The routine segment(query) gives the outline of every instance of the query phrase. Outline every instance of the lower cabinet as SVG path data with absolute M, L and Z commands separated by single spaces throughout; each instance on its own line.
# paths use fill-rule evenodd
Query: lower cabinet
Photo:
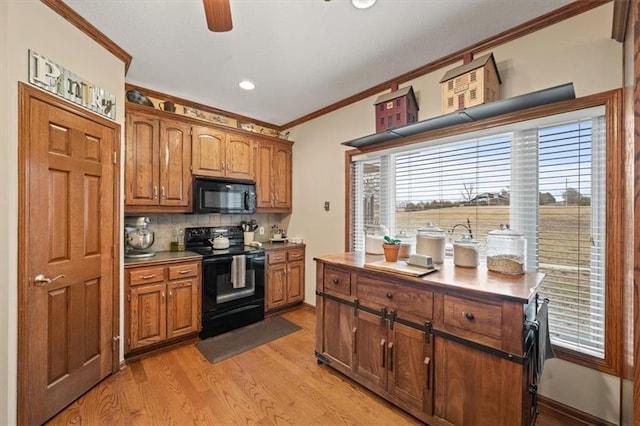
M 379 391 L 385 392 L 409 408 L 431 415 L 433 411 L 432 382 L 432 337 L 423 331 L 395 322 L 391 319 L 386 319 L 384 312 L 381 316 L 358 310 L 357 316 L 356 337 L 356 349 L 355 374 L 364 380 L 379 388 Z
M 304 275 L 305 250 L 304 246 L 295 246 L 291 247 L 285 247 L 266 251 L 266 259 L 265 306 L 265 312 L 277 310 L 300 303 L 304 300 Z
M 527 301 L 501 301 L 494 297 L 485 299 L 479 295 L 447 294 L 448 290 L 442 286 L 430 286 L 423 282 L 336 263 L 316 262 L 316 355 L 318 362 L 332 367 L 426 423 L 433 425 L 532 425 L 536 415 L 535 387 L 532 383 L 535 341 L 523 322 Z
M 201 261 L 190 261 L 154 266 L 143 266 L 126 269 L 125 280 L 127 296 L 126 323 L 127 330 L 126 353 L 161 344 L 170 342 L 175 339 L 197 333 L 200 326 L 200 301 Z

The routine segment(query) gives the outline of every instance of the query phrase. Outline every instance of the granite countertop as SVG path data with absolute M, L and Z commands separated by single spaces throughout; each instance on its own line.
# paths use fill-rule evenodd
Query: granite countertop
M 162 251 L 160 252 L 156 252 L 155 256 L 146 258 L 124 258 L 124 264 L 125 268 L 134 266 L 149 265 L 160 263 L 168 263 L 189 260 L 202 260 L 202 255 L 189 251 Z
M 285 242 L 277 243 L 267 242 L 263 242 L 262 244 L 262 248 L 266 251 L 270 250 L 287 249 L 298 247 L 302 247 L 303 248 L 307 246 L 303 243 L 299 244 L 300 243 L 293 243 Z

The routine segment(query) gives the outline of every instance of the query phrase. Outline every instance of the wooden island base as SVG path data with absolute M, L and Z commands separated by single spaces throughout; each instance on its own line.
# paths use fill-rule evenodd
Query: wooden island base
M 345 253 L 317 257 L 316 310 L 317 314 L 316 355 L 318 361 L 337 370 L 421 420 L 431 425 L 518 425 L 533 425 L 536 415 L 535 356 L 537 348 L 537 290 L 545 274 L 507 275 L 488 271 L 483 267 L 472 269 L 455 267 L 449 259 L 434 273 L 419 277 L 365 268 L 365 264 L 381 260 L 381 256 Z

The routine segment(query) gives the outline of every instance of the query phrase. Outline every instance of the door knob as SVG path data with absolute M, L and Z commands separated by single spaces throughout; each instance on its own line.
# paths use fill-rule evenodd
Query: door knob
M 46 277 L 42 274 L 38 274 L 34 279 L 34 282 L 35 286 L 42 287 L 47 285 L 61 278 L 65 278 L 63 274 L 57 276 L 51 279 Z

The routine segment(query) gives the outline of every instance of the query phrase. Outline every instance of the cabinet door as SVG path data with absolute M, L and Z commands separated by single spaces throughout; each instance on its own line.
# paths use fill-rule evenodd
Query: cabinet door
M 304 261 L 294 261 L 288 263 L 287 284 L 287 303 L 294 303 L 302 301 L 304 298 Z
M 194 126 L 192 132 L 192 171 L 193 175 L 208 176 L 217 177 L 224 176 L 225 149 L 226 137 L 226 133 L 220 130 L 210 128 L 201 126 Z
M 285 304 L 287 302 L 286 281 L 287 264 L 284 263 L 267 266 L 266 296 L 265 305 L 266 312 Z
M 200 312 L 198 301 L 199 287 L 197 278 L 171 281 L 167 284 L 167 296 L 168 300 L 167 307 L 167 338 L 172 338 L 198 331 L 198 320 Z
M 274 144 L 267 141 L 260 141 L 258 143 L 256 155 L 256 165 L 257 175 L 256 173 L 257 208 L 272 208 L 274 199 L 273 184 L 273 171 L 271 165 L 273 154 Z
M 186 207 L 190 206 L 191 200 L 191 173 L 190 169 L 191 163 L 191 146 L 190 133 L 191 129 L 189 125 L 182 123 L 173 121 L 161 120 L 160 147 L 161 158 L 160 171 L 160 204 L 167 206 L 175 206 Z
M 390 332 L 390 337 L 388 345 L 389 371 L 388 392 L 413 407 L 432 416 L 432 350 L 431 344 L 426 342 L 424 331 L 415 329 L 396 322 Z
M 356 331 L 354 327 L 354 309 L 350 306 L 330 299 L 324 298 L 322 302 L 323 316 L 322 343 L 322 350 L 323 354 L 331 358 L 333 363 L 336 362 L 349 370 L 353 367 L 354 337 Z
M 232 178 L 244 179 L 251 180 L 255 180 L 254 148 L 254 144 L 253 140 L 246 136 L 232 134 L 228 134 L 226 148 L 226 176 Z
M 125 204 L 133 206 L 154 206 L 159 204 L 159 121 L 143 115 L 128 113 L 126 117 L 125 180 Z
M 356 333 L 356 354 L 355 373 L 362 378 L 374 385 L 386 390 L 388 361 L 387 356 L 387 327 L 381 323 L 381 318 L 361 310 L 358 311 Z
M 131 345 L 131 349 L 139 348 L 163 341 L 166 337 L 166 306 L 165 295 L 166 285 L 163 283 L 132 287 L 130 291 Z
M 291 210 L 292 206 L 292 190 L 291 186 L 292 166 L 292 150 L 290 145 L 278 144 L 274 144 L 273 161 L 274 176 L 273 181 L 274 195 L 274 207 L 280 210 Z
M 454 424 L 483 424 L 489 418 L 494 425 L 530 424 L 523 417 L 523 394 L 528 391 L 523 381 L 524 367 L 519 364 L 469 347 L 443 338 L 437 338 L 435 342 L 436 373 L 435 380 L 437 388 L 434 414 Z

